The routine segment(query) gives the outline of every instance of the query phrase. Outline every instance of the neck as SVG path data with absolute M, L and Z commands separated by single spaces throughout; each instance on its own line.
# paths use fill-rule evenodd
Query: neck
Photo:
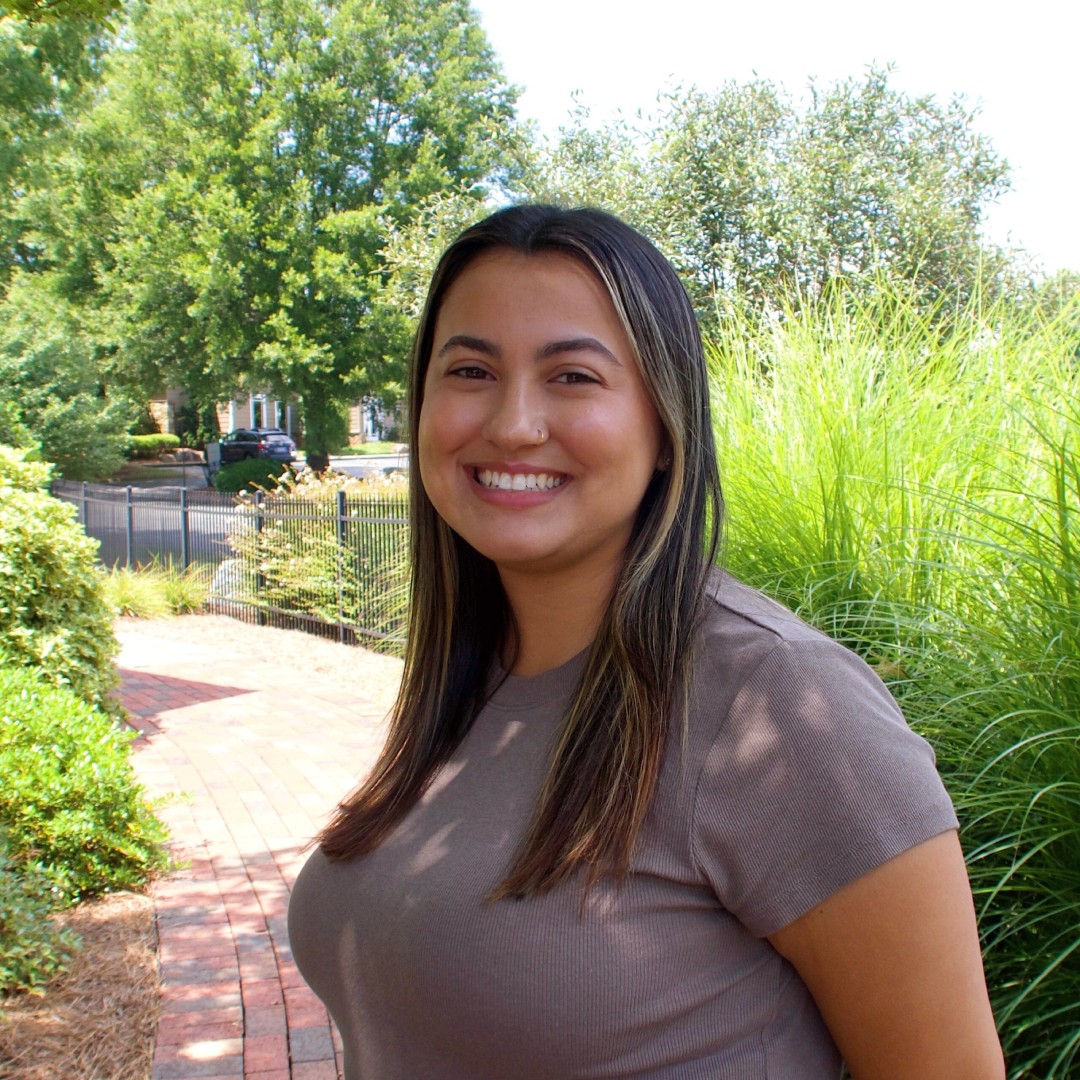
M 595 637 L 608 605 L 617 574 L 598 575 L 592 567 L 590 573 L 546 575 L 500 570 L 500 577 L 517 630 L 517 636 L 508 646 L 503 661 L 512 661 L 509 670 L 514 674 L 529 677 L 560 666 L 587 647 Z

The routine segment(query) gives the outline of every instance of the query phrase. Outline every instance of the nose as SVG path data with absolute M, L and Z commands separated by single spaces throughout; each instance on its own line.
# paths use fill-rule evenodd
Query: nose
M 542 444 L 547 438 L 547 425 L 542 404 L 538 399 L 536 392 L 528 386 L 515 381 L 509 381 L 500 386 L 498 394 L 492 395 L 490 412 L 484 425 L 483 434 L 488 441 L 504 450 Z

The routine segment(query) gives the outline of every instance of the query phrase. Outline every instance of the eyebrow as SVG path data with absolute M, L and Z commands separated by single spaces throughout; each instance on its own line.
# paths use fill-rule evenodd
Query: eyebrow
M 615 354 L 596 338 L 589 336 L 553 341 L 544 346 L 538 351 L 537 360 L 544 360 L 563 353 L 586 351 L 595 352 L 611 363 L 621 366 L 621 362 Z M 494 343 L 482 338 L 464 334 L 451 335 L 439 350 L 437 356 L 441 357 L 454 348 L 459 347 L 472 350 L 499 359 L 502 351 Z
M 500 351 L 494 343 L 471 335 L 457 334 L 450 337 L 440 348 L 437 355 L 441 357 L 454 348 L 459 347 L 479 352 L 496 358 L 500 357 Z
M 589 336 L 551 342 L 544 346 L 539 352 L 537 359 L 546 359 L 562 353 L 583 351 L 596 352 L 609 361 L 621 367 L 621 363 L 616 355 L 597 339 Z

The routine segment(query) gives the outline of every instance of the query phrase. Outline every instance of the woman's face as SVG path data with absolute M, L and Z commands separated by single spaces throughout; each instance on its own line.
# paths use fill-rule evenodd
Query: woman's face
M 469 544 L 496 563 L 501 572 L 566 573 L 617 575 L 645 489 L 659 466 L 665 442 L 659 417 L 651 402 L 629 342 L 605 288 L 594 274 L 574 259 L 553 252 L 528 256 L 497 248 L 471 262 L 450 287 L 437 314 L 419 421 L 418 453 L 422 484 L 438 513 Z

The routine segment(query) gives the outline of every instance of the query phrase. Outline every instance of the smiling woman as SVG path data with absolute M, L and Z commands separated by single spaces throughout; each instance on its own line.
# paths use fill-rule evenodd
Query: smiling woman
M 388 742 L 370 777 L 341 806 L 295 885 L 289 936 L 299 967 L 333 1014 L 344 1041 L 346 1077 L 490 1079 L 567 1077 L 835 1078 L 843 1055 L 858 1080 L 993 1080 L 1004 1073 L 982 974 L 974 914 L 952 811 L 926 743 L 908 728 L 884 686 L 860 659 L 714 567 L 722 511 L 701 342 L 685 290 L 653 245 L 601 211 L 519 206 L 467 229 L 439 262 L 415 343 L 411 381 L 412 610 L 407 660 Z
M 584 648 L 596 633 L 595 614 L 575 603 L 551 603 L 555 595 L 611 595 L 644 493 L 662 464 L 664 435 L 629 339 L 600 280 L 577 260 L 553 252 L 530 255 L 498 250 L 476 259 L 449 288 L 436 319 L 432 357 L 426 372 L 417 441 L 421 480 L 437 513 L 452 530 L 495 564 L 512 610 L 519 611 L 541 588 L 547 604 L 562 611 L 561 631 L 555 639 L 542 631 L 542 641 L 518 640 L 514 673 L 534 673 L 558 665 Z M 570 627 L 565 620 L 567 610 L 586 616 Z

